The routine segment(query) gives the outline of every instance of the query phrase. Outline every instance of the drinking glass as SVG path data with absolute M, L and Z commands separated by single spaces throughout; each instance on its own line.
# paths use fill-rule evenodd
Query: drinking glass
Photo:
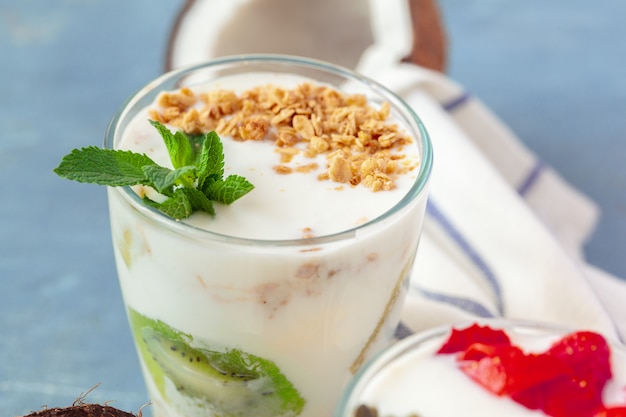
M 161 92 L 219 82 L 234 76 L 254 77 L 263 74 L 306 77 L 316 83 L 328 85 L 342 92 L 364 94 L 373 106 L 389 101 L 391 117 L 410 135 L 421 156 L 421 164 L 415 171 L 413 184 L 402 199 L 378 218 L 330 235 L 290 240 L 248 239 L 211 232 L 171 218 L 143 203 L 141 197 L 130 187 L 108 188 L 113 246 L 121 290 L 155 416 L 331 416 L 345 386 L 364 361 L 390 344 L 397 327 L 421 232 L 427 196 L 427 185 L 432 163 L 432 148 L 422 121 L 399 97 L 374 81 L 332 64 L 291 56 L 250 55 L 223 58 L 168 73 L 151 82 L 130 98 L 111 122 L 106 135 L 105 147 L 115 149 L 130 122 L 150 105 Z M 334 210 L 332 202 L 320 201 L 320 210 Z

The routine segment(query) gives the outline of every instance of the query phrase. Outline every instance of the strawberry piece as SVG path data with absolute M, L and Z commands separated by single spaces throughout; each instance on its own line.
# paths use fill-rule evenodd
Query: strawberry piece
M 502 330 L 494 329 L 488 326 L 481 326 L 475 323 L 469 327 L 462 329 L 453 328 L 450 335 L 438 351 L 439 354 L 451 353 L 455 353 L 464 351 L 475 343 L 481 343 L 489 346 L 502 345 L 510 345 L 511 343 L 507 334 Z
M 492 392 L 498 395 L 513 395 L 527 390 L 533 387 L 553 381 L 563 374 L 567 369 L 559 360 L 546 355 L 526 354 L 518 347 L 510 345 L 487 346 L 480 344 L 475 344 L 458 356 L 461 368 L 466 374 Z
M 577 383 L 586 386 L 590 386 L 589 389 L 602 390 L 607 381 L 611 379 L 612 375 L 610 360 L 610 349 L 604 337 L 594 332 L 588 331 L 582 331 L 569 334 L 553 344 L 546 354 L 558 358 L 569 365 L 571 369 L 570 374 L 571 378 Z
M 615 406 L 611 407 L 603 407 L 592 416 L 594 417 L 626 417 L 626 406 Z
M 458 362 L 465 361 L 479 361 L 486 357 L 493 357 L 498 355 L 498 352 L 502 352 L 503 349 L 508 348 L 514 348 L 510 345 L 491 345 L 483 343 L 473 343 L 464 350 L 458 353 L 456 359 Z
M 602 401 L 601 392 L 599 392 L 584 386 L 565 376 L 562 376 L 543 384 L 532 387 L 527 390 L 512 394 L 511 398 L 515 401 L 525 406 L 530 409 L 538 409 L 553 417 L 588 417 L 593 415 L 594 411 L 602 407 Z
M 602 392 L 607 381 L 611 378 L 610 357 L 610 350 L 604 338 L 597 333 L 586 331 L 570 333 L 553 344 L 542 356 L 549 359 L 555 364 L 560 364 L 558 377 L 529 390 L 512 395 L 513 399 L 529 408 L 543 410 L 546 414 L 556 417 L 585 417 L 593 415 L 594 411 L 602 407 Z
M 500 346 L 489 346 L 478 343 L 471 345 L 469 349 L 458 357 L 460 369 L 467 375 L 475 381 L 491 392 L 497 395 L 506 395 L 509 382 L 510 374 L 518 372 L 513 370 L 519 362 L 519 358 L 523 356 L 523 352 L 518 348 L 514 346 L 498 345 Z

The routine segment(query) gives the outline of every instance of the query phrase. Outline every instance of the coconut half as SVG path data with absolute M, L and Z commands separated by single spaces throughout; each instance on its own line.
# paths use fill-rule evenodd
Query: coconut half
M 330 62 L 351 68 L 355 67 L 362 53 L 373 41 L 369 11 L 369 0 L 227 0 L 188 0 L 177 17 L 170 37 L 166 59 L 166 71 L 201 62 L 214 57 L 251 53 L 269 53 L 305 56 Z
M 199 63 L 216 57 L 252 53 L 266 53 L 296 55 L 322 60 L 350 68 L 355 68 L 366 49 L 390 33 L 396 33 L 394 43 L 400 59 L 439 71 L 444 71 L 446 63 L 446 39 L 444 27 L 436 0 L 227 0 L 187 0 L 177 16 L 167 46 L 165 67 L 167 71 L 185 66 Z
M 48 408 L 35 412 L 23 417 L 141 417 L 141 411 L 136 415 L 120 410 L 110 406 L 94 404 L 78 404 L 69 407 L 61 408 Z

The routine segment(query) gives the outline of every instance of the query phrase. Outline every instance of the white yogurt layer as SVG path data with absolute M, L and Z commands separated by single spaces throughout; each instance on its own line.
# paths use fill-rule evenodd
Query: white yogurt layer
M 301 417 L 330 416 L 347 382 L 363 361 L 390 343 L 398 320 L 422 224 L 426 200 L 425 192 L 393 216 L 362 229 L 344 239 L 311 245 L 307 239 L 293 245 L 284 245 L 232 242 L 186 231 L 178 224 L 168 228 L 146 216 L 141 207 L 133 207 L 121 189 L 109 189 L 112 231 L 119 277 L 126 305 L 131 309 L 189 335 L 195 344 L 240 349 L 273 362 L 298 391 L 306 403 Z M 231 236 L 269 240 L 301 238 L 305 229 L 315 236 L 328 235 L 349 229 L 380 216 L 400 201 L 414 182 L 417 171 L 396 179 L 396 190 L 373 192 L 362 186 L 357 187 L 318 180 L 316 172 L 279 175 L 272 168 L 280 161 L 271 142 L 237 142 L 222 136 L 227 172 L 244 176 L 257 188 L 230 206 L 216 207 L 216 217 L 194 213 L 186 222 L 200 228 Z M 155 129 L 149 125 L 145 110 L 129 124 L 118 147 L 146 153 L 158 163 L 170 164 L 165 149 Z M 185 417 L 212 415 L 194 401 L 182 401 L 171 381 L 165 384 L 171 395 L 165 395 L 151 379 L 145 360 L 144 369 L 156 416 Z M 222 82 L 220 88 L 248 88 L 247 82 L 266 84 L 255 75 Z M 294 84 L 295 80 L 281 76 L 279 85 Z M 403 149 L 419 160 L 419 150 Z M 295 159 L 293 165 L 311 162 Z M 237 81 L 247 80 L 242 86 Z
M 472 380 L 460 370 L 453 354 L 436 355 L 437 351 L 449 334 L 440 334 L 423 342 L 406 354 L 393 360 L 368 381 L 363 383 L 363 389 L 359 392 L 357 403 L 375 407 L 381 416 L 398 417 L 407 417 L 413 415 L 424 417 L 440 417 L 455 416 L 474 417 L 497 416 L 517 417 L 534 416 L 546 416 L 543 412 L 529 409 L 515 402 L 507 396 L 496 396 Z M 626 350 L 614 347 L 612 351 L 612 366 L 614 377 L 606 386 L 604 392 L 604 404 L 625 404 L 624 387 L 626 387 Z M 528 353 L 544 351 L 562 335 L 548 334 L 542 329 L 537 330 L 520 327 L 521 332 L 506 330 L 512 342 Z
M 326 172 L 328 162 L 323 154 L 313 159 L 300 153 L 287 165 L 295 169 L 315 163 L 317 168 L 302 173 L 296 172 L 280 175 L 275 172 L 274 167 L 281 165 L 279 153 L 271 141 L 238 141 L 226 136 L 221 138 L 224 146 L 225 162 L 225 175 L 236 174 L 246 177 L 256 188 L 231 206 L 216 204 L 216 218 L 201 214 L 184 221 L 203 229 L 229 236 L 266 240 L 299 239 L 305 234 L 316 236 L 324 236 L 351 229 L 375 219 L 386 212 L 400 201 L 415 182 L 419 167 L 420 154 L 417 145 L 406 146 L 399 150 L 391 149 L 392 153 L 404 155 L 416 167 L 412 171 L 395 179 L 395 190 L 373 192 L 363 185 L 356 186 L 318 179 L 319 175 Z M 147 154 L 159 164 L 171 167 L 171 163 L 162 139 L 154 127 L 149 124 L 147 108 L 130 123 L 117 147 Z M 281 87 L 292 88 L 307 80 L 299 77 L 273 76 L 265 74 L 247 74 L 243 80 L 241 76 L 222 79 L 217 83 L 197 89 L 196 93 L 219 89 L 228 89 L 239 93 L 253 86 L 251 79 L 258 85 L 278 83 Z M 302 152 L 305 148 L 306 142 L 297 146 Z M 376 107 L 382 103 L 373 103 Z

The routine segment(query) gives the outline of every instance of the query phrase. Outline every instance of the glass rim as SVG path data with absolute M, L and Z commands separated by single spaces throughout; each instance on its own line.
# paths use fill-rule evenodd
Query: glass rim
M 169 82 L 182 79 L 200 70 L 239 63 L 271 63 L 295 66 L 317 70 L 343 77 L 360 84 L 387 100 L 393 108 L 398 110 L 408 128 L 418 133 L 419 137 L 414 138 L 421 146 L 421 157 L 418 173 L 412 186 L 395 205 L 377 217 L 367 222 L 342 231 L 312 238 L 281 239 L 259 239 L 234 236 L 211 231 L 171 218 L 160 211 L 143 203 L 141 199 L 130 186 L 116 187 L 109 187 L 120 194 L 142 215 L 174 232 L 187 236 L 205 239 L 209 237 L 213 240 L 247 245 L 268 246 L 313 246 L 341 240 L 355 236 L 356 232 L 378 224 L 391 217 L 425 192 L 433 164 L 433 152 L 431 140 L 423 123 L 414 110 L 398 95 L 377 81 L 344 67 L 319 60 L 297 56 L 276 54 L 244 54 L 217 58 L 180 68 L 164 73 L 145 85 L 129 97 L 114 114 L 107 127 L 104 140 L 104 149 L 114 149 L 116 136 L 120 122 L 124 120 L 127 112 L 143 98 Z

